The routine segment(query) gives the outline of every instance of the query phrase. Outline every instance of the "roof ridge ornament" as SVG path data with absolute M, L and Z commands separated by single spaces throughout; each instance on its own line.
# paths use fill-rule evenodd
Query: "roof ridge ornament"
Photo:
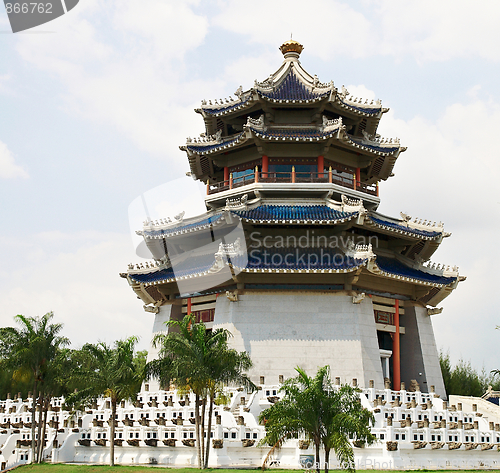
M 243 89 L 241 84 L 234 93 L 240 100 L 241 102 L 243 95 Z
M 218 130 L 215 134 L 206 136 L 205 133 L 201 133 L 200 136 L 201 137 L 197 137 L 193 138 L 189 137 L 186 139 L 187 144 L 218 144 L 222 143 L 223 139 L 222 138 L 222 130 Z
M 428 273 L 440 276 L 446 277 L 450 277 L 459 278 L 459 266 L 453 266 L 437 263 L 428 260 L 424 262 L 422 258 L 415 258 L 415 262 L 413 264 L 414 269 L 422 270 Z
M 154 260 L 137 263 L 138 264 L 130 263 L 128 266 L 128 274 L 147 273 L 151 272 L 154 270 L 162 269 L 166 269 L 171 266 L 170 261 L 167 254 L 165 259 L 165 256 L 160 260 Z
M 145 220 L 143 223 L 143 231 L 148 229 L 153 230 L 153 227 L 167 227 L 176 225 L 183 222 L 185 211 L 182 211 L 173 217 L 174 221 L 172 218 L 168 217 L 155 220 Z
M 380 108 L 382 104 L 380 99 L 373 100 L 375 99 L 364 99 L 360 97 L 356 97 L 352 96 L 345 86 L 343 84 L 341 90 L 337 95 L 340 99 L 344 102 L 348 104 L 364 105 L 370 108 Z M 346 97 L 351 96 L 348 98 Z
M 255 128 L 260 130 L 264 130 L 266 129 L 264 121 L 264 114 L 262 114 L 258 119 L 254 119 L 249 116 L 248 115 L 247 121 L 244 127 L 251 128 Z
M 322 132 L 326 133 L 332 131 L 336 129 L 345 130 L 345 125 L 343 125 L 342 117 L 341 116 L 337 119 L 329 119 L 325 116 L 323 114 L 322 121 L 322 125 L 320 128 Z
M 346 256 L 351 257 L 355 259 L 366 259 L 370 261 L 374 259 L 376 256 L 374 252 L 371 244 L 366 245 L 364 244 L 355 244 L 353 239 L 347 239 L 346 246 L 343 250 Z
M 427 231 L 436 231 L 440 232 L 444 234 L 444 223 L 440 222 L 438 223 L 415 217 L 412 222 L 411 216 L 403 212 L 399 212 L 402 220 L 401 223 L 410 228 L 422 230 Z
M 384 138 L 382 137 L 378 134 L 372 135 L 368 133 L 364 130 L 362 130 L 363 140 L 363 141 L 371 143 L 375 143 L 381 145 L 389 144 L 390 145 L 396 144 L 400 145 L 400 139 L 396 137 L 397 138 Z

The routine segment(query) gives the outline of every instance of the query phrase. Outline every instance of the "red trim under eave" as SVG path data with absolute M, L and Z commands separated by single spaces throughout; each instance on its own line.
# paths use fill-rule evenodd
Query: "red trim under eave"
M 400 391 L 401 385 L 400 362 L 400 335 L 399 312 L 399 300 L 395 299 L 395 306 L 394 323 L 396 330 L 393 340 L 393 390 Z

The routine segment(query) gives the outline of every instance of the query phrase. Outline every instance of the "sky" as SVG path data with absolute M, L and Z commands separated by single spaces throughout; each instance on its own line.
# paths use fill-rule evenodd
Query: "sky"
M 75 8 L 58 19 L 22 33 L 12 34 L 4 8 L 0 7 L 0 326 L 12 325 L 15 314 L 38 316 L 52 310 L 75 348 L 87 342 L 111 341 L 132 335 L 140 336 L 140 349 L 148 346 L 154 315 L 143 311 L 142 304 L 119 275 L 132 262 L 139 262 L 129 222 L 129 210 L 141 195 L 155 196 L 162 189 L 171 194 L 184 181 L 192 199 L 186 155 L 177 148 L 187 139 L 204 131 L 202 118 L 193 111 L 205 99 L 229 97 L 241 84 L 245 90 L 279 68 L 283 58 L 277 47 L 292 36 L 306 47 L 299 58 L 304 68 L 323 82 L 333 81 L 337 87 L 346 86 L 353 96 L 380 100 L 390 111 L 384 115 L 378 130 L 383 137 L 398 137 L 408 150 L 400 155 L 392 178 L 380 184 L 381 212 L 396 217 L 402 211 L 414 217 L 442 222 L 451 234 L 431 260 L 457 266 L 467 278 L 441 305 L 444 312 L 432 317 L 438 349 L 449 351 L 452 361 L 469 360 L 476 369 L 500 369 L 500 329 L 497 295 L 500 251 L 494 250 L 499 229 L 500 193 L 500 153 L 497 141 L 500 125 L 500 33 L 500 3 L 492 1 L 443 0 L 439 1 L 365 0 L 355 1 L 319 0 L 314 2 L 282 1 L 81 0 Z M 183 199 L 179 198 L 161 210 L 173 216 Z

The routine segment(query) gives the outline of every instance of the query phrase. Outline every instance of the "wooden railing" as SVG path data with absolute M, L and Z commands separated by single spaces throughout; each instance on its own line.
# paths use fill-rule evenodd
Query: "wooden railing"
M 255 171 L 254 173 L 239 177 L 233 178 L 231 174 L 228 180 L 215 183 L 207 182 L 207 195 L 211 195 L 231 189 L 248 185 L 256 182 L 269 183 L 332 183 L 343 187 L 352 189 L 378 197 L 378 184 L 368 184 L 356 180 L 354 176 L 351 178 L 334 174 L 331 170 L 323 172 L 295 172 L 293 167 L 291 172 L 269 172 Z

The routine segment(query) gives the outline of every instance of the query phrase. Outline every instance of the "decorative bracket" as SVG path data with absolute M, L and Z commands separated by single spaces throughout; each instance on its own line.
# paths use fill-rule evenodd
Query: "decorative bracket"
M 443 309 L 442 307 L 439 308 L 437 307 L 433 308 L 427 308 L 427 314 L 428 316 L 435 315 L 442 313 Z
M 240 197 L 231 199 L 231 198 L 226 199 L 226 204 L 225 209 L 228 210 L 246 210 L 247 206 L 248 198 L 248 194 L 246 194 Z
M 365 293 L 357 293 L 356 295 L 352 296 L 352 303 L 355 304 L 359 304 L 365 299 L 366 295 Z
M 230 302 L 238 302 L 238 293 L 235 291 L 226 291 L 226 296 Z

